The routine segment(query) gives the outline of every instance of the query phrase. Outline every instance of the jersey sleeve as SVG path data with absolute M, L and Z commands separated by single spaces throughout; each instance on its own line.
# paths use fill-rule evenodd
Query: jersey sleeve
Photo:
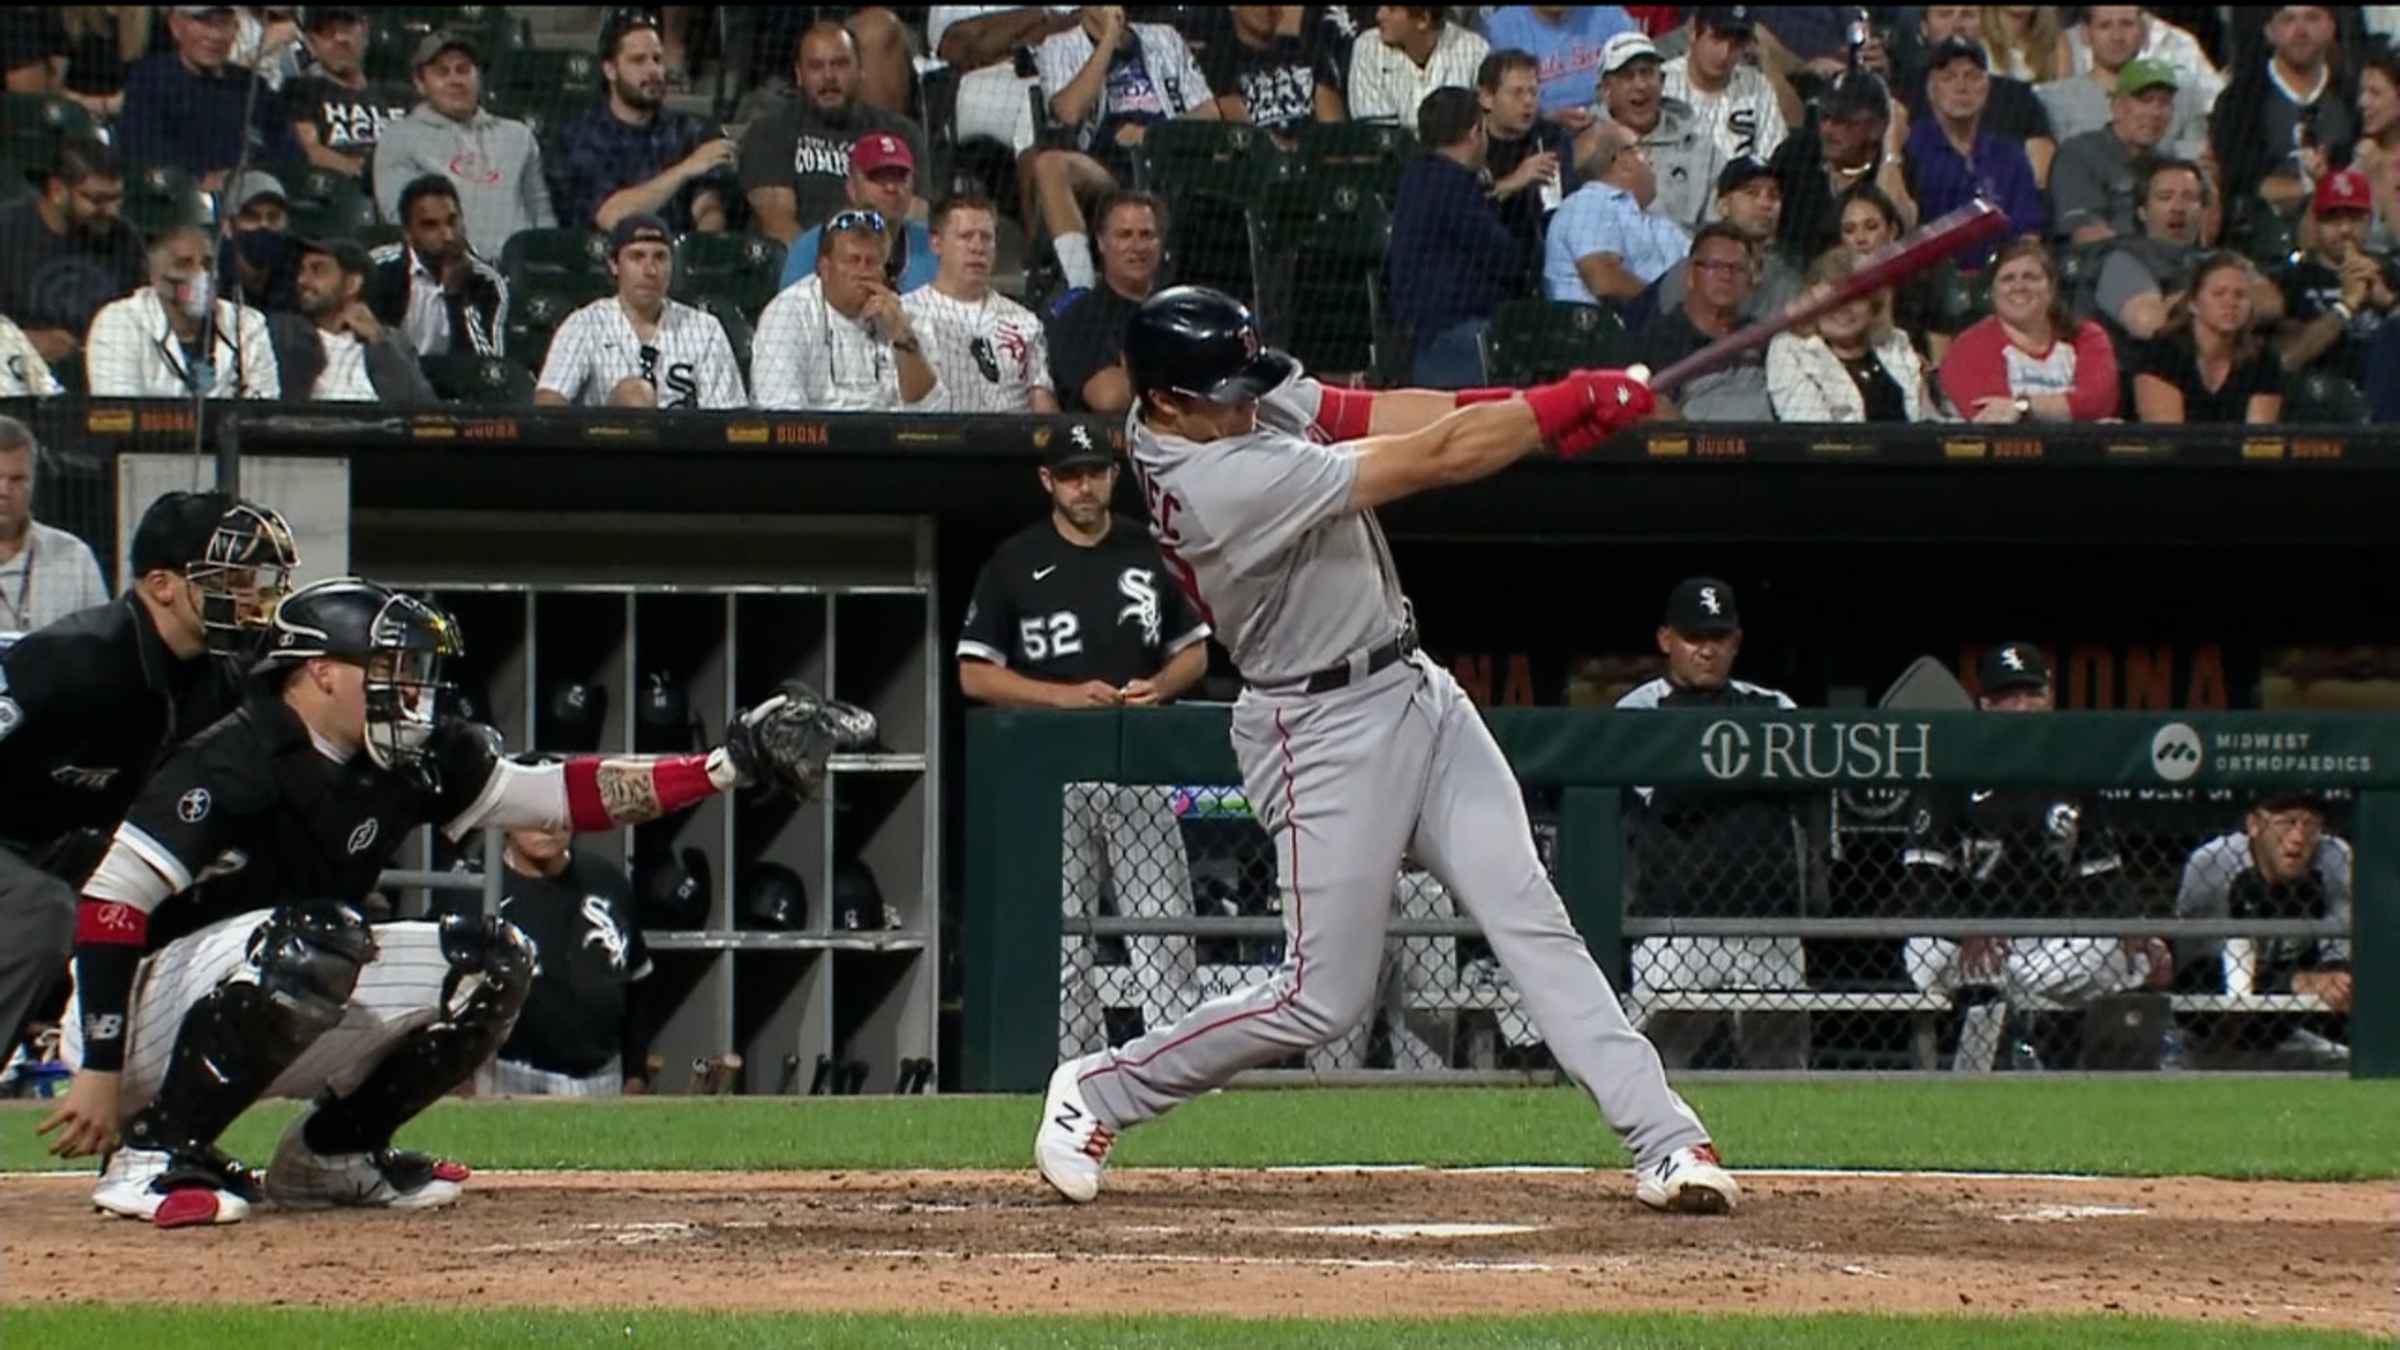
M 1212 634 L 1211 627 L 1200 614 L 1190 596 L 1181 586 L 1170 584 L 1161 589 L 1163 653 L 1170 658 L 1193 644 L 1207 640 Z
M 1014 631 L 1016 607 L 1003 582 L 1001 562 L 997 556 L 987 562 L 978 578 L 956 649 L 958 658 L 980 660 L 1005 667 L 1009 665 L 1009 650 Z
M 1260 398 L 1259 416 L 1262 423 L 1292 435 L 1306 437 L 1320 412 L 1324 396 L 1322 384 L 1296 369 L 1283 383 Z
M 226 723 L 213 734 L 189 742 L 171 755 L 144 787 L 117 829 L 116 841 L 165 878 L 174 893 L 182 891 L 240 837 L 242 822 L 274 808 L 276 792 L 271 765 L 261 757 L 246 759 L 240 752 L 254 744 L 238 732 L 243 723 Z
M 489 727 L 455 718 L 444 721 L 434 732 L 433 756 L 438 773 L 437 790 L 428 798 L 424 821 L 438 826 L 455 842 L 489 814 L 507 778 L 501 761 L 499 733 Z
M 548 351 L 536 387 L 558 394 L 571 404 L 579 404 L 589 379 L 590 357 L 594 339 L 589 309 L 582 309 L 569 316 L 556 335 Z

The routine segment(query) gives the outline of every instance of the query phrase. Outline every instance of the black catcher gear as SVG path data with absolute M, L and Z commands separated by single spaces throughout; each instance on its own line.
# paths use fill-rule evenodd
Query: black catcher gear
M 365 671 L 366 747 L 377 766 L 426 778 L 433 771 L 429 743 L 438 721 L 444 662 L 464 653 L 457 623 L 435 605 L 362 578 L 350 577 L 317 582 L 288 596 L 276 610 L 273 637 L 261 666 L 284 669 L 313 658 L 331 658 L 361 665 Z

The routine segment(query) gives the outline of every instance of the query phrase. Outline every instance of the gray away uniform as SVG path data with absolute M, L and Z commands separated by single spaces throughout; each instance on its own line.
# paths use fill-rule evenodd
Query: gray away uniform
M 1477 919 L 1557 1061 L 1587 1089 L 1641 1166 L 1708 1139 L 1698 1117 L 1667 1084 L 1655 1049 L 1630 1025 L 1538 860 L 1518 782 L 1471 702 L 1451 675 L 1414 649 L 1412 621 L 1376 517 L 1347 508 L 1358 463 L 1352 451 L 1309 439 L 1323 388 L 1299 375 L 1261 398 L 1254 432 L 1202 444 L 1158 433 L 1129 417 L 1130 456 L 1146 496 L 1163 558 L 1195 596 L 1249 683 L 1233 710 L 1231 735 L 1248 797 L 1277 852 L 1287 942 L 1285 962 L 1269 981 L 1206 1003 L 1176 1024 L 1080 1061 L 1079 1092 L 1101 1122 L 1118 1129 L 1151 1119 L 1251 1068 L 1336 1039 L 1367 1013 L 1376 993 L 1394 887 L 1405 849 Z

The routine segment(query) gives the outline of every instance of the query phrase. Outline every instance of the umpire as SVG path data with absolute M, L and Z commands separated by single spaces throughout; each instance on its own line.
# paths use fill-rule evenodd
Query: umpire
M 217 493 L 170 492 L 153 501 L 135 528 L 130 562 L 137 581 L 114 601 L 70 614 L 19 639 L 0 656 L 0 831 L 0 1034 L 2 1059 L 36 1001 L 62 977 L 70 956 L 78 887 L 105 849 L 108 836 L 150 773 L 168 752 L 239 704 L 238 671 L 229 659 L 241 659 L 298 562 L 288 529 L 273 511 Z

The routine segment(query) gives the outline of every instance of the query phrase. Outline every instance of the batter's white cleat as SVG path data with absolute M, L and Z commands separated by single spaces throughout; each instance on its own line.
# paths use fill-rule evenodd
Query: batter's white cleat
M 1083 1099 L 1077 1079 L 1083 1062 L 1079 1059 L 1060 1064 L 1051 1077 L 1034 1147 L 1036 1165 L 1043 1178 L 1068 1200 L 1078 1203 L 1089 1203 L 1097 1196 L 1116 1133 L 1097 1120 Z
M 285 1131 L 266 1175 L 266 1196 L 280 1207 L 305 1210 L 338 1207 L 372 1207 L 398 1209 L 432 1209 L 452 1204 L 460 1197 L 464 1169 L 405 1151 L 391 1149 L 323 1156 L 307 1147 L 304 1127 L 314 1113 L 303 1113 Z
M 108 1156 L 92 1197 L 95 1208 L 106 1214 L 151 1222 L 161 1228 L 239 1223 L 248 1215 L 253 1197 L 240 1192 L 250 1188 L 230 1174 L 219 1172 L 212 1162 L 178 1157 L 164 1150 L 119 1147 Z M 226 1158 L 227 1166 L 239 1168 Z
M 1689 1214 L 1717 1215 L 1730 1214 L 1739 1202 L 1739 1186 L 1723 1165 L 1712 1143 L 1703 1143 L 1674 1150 L 1660 1162 L 1639 1172 L 1635 1195 L 1640 1202 L 1656 1210 Z

